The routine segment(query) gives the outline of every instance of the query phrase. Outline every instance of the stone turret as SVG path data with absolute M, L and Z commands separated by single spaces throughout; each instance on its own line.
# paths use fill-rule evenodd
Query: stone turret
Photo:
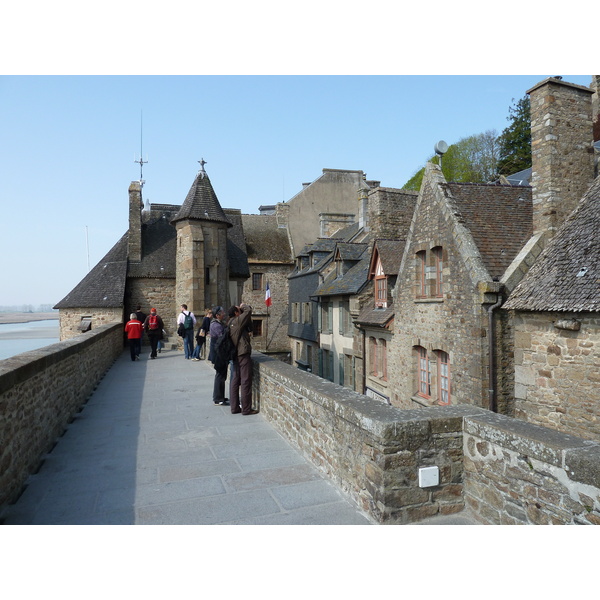
M 594 178 L 591 90 L 583 86 L 565 82 L 558 78 L 548 78 L 527 91 L 531 104 L 533 215 L 534 234 L 543 233 L 552 236 L 579 202 Z
M 227 245 L 227 231 L 232 225 L 221 207 L 202 162 L 202 167 L 190 189 L 181 209 L 171 222 L 176 227 L 177 235 L 175 307 L 185 303 L 192 310 L 198 314 L 206 307 L 218 304 L 225 306 L 229 305 L 229 269 Z

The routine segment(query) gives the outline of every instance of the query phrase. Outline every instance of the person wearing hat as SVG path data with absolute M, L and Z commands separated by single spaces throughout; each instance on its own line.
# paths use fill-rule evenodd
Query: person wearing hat
M 157 356 L 158 341 L 162 339 L 162 333 L 164 326 L 162 318 L 157 313 L 156 308 L 152 308 L 149 316 L 145 319 L 143 327 L 148 336 L 151 348 L 150 358 L 154 360 Z

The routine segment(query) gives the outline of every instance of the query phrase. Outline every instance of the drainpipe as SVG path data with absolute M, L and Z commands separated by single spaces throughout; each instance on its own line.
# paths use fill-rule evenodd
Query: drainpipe
M 497 401 L 496 378 L 495 344 L 495 332 L 494 311 L 502 305 L 502 298 L 499 294 L 499 300 L 493 305 L 488 308 L 489 330 L 489 405 L 488 407 L 490 411 L 497 412 Z
M 366 333 L 364 329 L 362 331 L 362 389 L 361 394 L 366 394 Z

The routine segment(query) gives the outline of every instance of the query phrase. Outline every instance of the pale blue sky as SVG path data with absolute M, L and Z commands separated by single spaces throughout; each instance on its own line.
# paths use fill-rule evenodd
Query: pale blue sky
M 239 208 L 245 213 L 257 213 L 260 205 L 289 200 L 307 183 L 319 177 L 323 168 L 359 169 L 386 187 L 401 187 L 433 153 L 433 146 L 440 138 L 451 144 L 466 136 L 493 129 L 499 133 L 508 123 L 509 106 L 546 75 L 526 76 L 0 76 L 0 106 L 2 141 L 0 148 L 0 198 L 5 226 L 0 241 L 2 280 L 0 305 L 57 303 L 87 274 L 88 256 L 92 268 L 128 228 L 128 185 L 139 178 L 138 158 L 143 144 L 144 199 L 161 203 L 182 204 L 203 159 L 222 207 Z M 568 81 L 588 86 L 592 76 L 563 76 Z
M 431 0 L 425 15 L 419 6 L 406 8 L 378 0 L 368 3 L 306 0 L 300 5 L 284 5 L 268 0 L 219 4 L 183 0 L 169 5 L 110 0 L 100 4 L 58 0 L 50 4 L 34 0 L 4 7 L 0 39 L 0 197 L 3 228 L 0 238 L 0 305 L 57 303 L 83 278 L 89 266 L 93 267 L 128 229 L 128 184 L 139 178 L 140 126 L 143 119 L 144 197 L 153 202 L 182 203 L 204 157 L 206 168 L 222 206 L 256 214 L 260 205 L 288 200 L 327 168 L 360 170 L 386 187 L 401 187 L 429 158 L 438 139 L 453 143 L 463 136 L 505 128 L 510 104 L 547 75 L 505 75 L 509 73 L 546 73 L 588 86 L 592 75 L 568 76 L 591 70 L 593 36 L 579 36 L 574 13 L 561 16 L 562 41 L 536 52 L 535 37 L 523 27 L 535 17 L 537 35 L 548 42 L 543 30 L 556 27 L 554 14 L 540 15 L 535 7 L 506 3 L 503 11 L 466 0 L 452 3 Z M 575 61 L 565 52 L 564 47 L 579 50 Z M 567 31 L 578 43 L 566 43 Z

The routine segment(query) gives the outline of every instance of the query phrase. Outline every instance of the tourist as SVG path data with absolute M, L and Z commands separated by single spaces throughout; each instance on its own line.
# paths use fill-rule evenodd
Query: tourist
M 221 306 L 217 306 L 212 310 L 213 318 L 210 324 L 211 347 L 208 360 L 215 364 L 215 341 L 225 332 L 225 326 L 223 322 L 225 315 L 225 310 Z M 213 403 L 216 405 L 229 405 L 229 399 L 225 398 L 225 384 L 227 377 L 227 364 L 224 369 L 215 367 L 215 374 L 213 390 Z
M 207 338 L 209 335 L 210 324 L 212 315 L 212 310 L 208 307 L 205 311 L 205 315 L 196 336 L 196 346 L 192 355 L 192 360 L 196 361 L 203 360 L 206 355 L 206 346 Z
M 133 361 L 139 360 L 139 356 L 141 352 L 141 340 L 143 332 L 143 324 L 137 318 L 136 313 L 130 313 L 130 319 L 125 326 L 125 331 L 127 335 L 130 349 L 131 359 Z
M 156 308 L 152 308 L 150 314 L 144 322 L 144 329 L 148 336 L 150 342 L 151 350 L 150 358 L 153 359 L 157 358 L 157 354 L 158 342 L 162 339 L 164 326 L 162 318 L 157 313 Z
M 136 318 L 142 323 L 144 323 L 147 315 L 141 310 L 141 305 L 137 305 L 136 312 Z
M 194 328 L 196 324 L 196 319 L 192 311 L 188 311 L 187 304 L 181 304 L 181 312 L 178 316 L 177 322 L 178 328 L 178 334 L 183 338 L 184 352 L 185 359 L 191 359 L 194 348 Z
M 252 307 L 243 303 L 238 307 L 232 306 L 229 311 L 230 320 L 228 326 L 233 343 L 237 351 L 233 362 L 232 377 L 230 389 L 231 411 L 234 414 L 250 415 L 257 414 L 258 410 L 252 409 L 252 372 L 251 345 L 249 329 L 252 315 Z

